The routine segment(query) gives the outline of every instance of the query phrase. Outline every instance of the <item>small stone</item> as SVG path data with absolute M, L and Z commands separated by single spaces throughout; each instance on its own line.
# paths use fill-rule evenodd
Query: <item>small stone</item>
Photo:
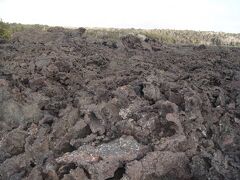
M 101 158 L 97 155 L 95 155 L 91 153 L 80 151 L 76 151 L 69 153 L 65 153 L 63 156 L 56 159 L 56 162 L 61 163 L 72 163 L 72 162 L 84 165 L 84 164 L 98 162 L 100 159 Z
M 8 82 L 4 79 L 0 79 L 0 87 L 4 86 L 8 86 Z

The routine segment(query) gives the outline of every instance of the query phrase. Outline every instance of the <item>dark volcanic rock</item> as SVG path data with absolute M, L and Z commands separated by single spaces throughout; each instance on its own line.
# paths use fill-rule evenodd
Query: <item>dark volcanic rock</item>
M 154 178 L 163 179 L 189 179 L 191 176 L 190 171 L 188 168 L 189 161 L 185 154 L 183 153 L 173 153 L 169 151 L 156 151 L 154 152 L 148 153 L 142 160 L 138 161 L 134 161 L 128 164 L 126 170 L 126 175 L 127 179 L 135 180 L 142 179 L 150 179 Z
M 88 171 L 91 175 L 97 179 L 105 179 L 110 178 L 114 176 L 114 172 L 124 163 L 143 157 L 147 152 L 149 150 L 148 147 L 140 144 L 131 136 L 123 137 L 110 142 L 102 144 L 96 147 L 86 145 L 81 147 L 76 151 L 69 153 L 64 154 L 63 156 L 56 159 L 57 163 L 75 163 L 81 166 L 85 166 Z
M 114 40 L 105 36 L 99 39 L 94 38 L 85 28 L 73 29 L 66 29 L 59 27 L 54 27 L 44 31 L 32 29 L 14 34 L 12 39 L 0 45 L 0 179 L 15 179 L 36 180 L 51 179 L 57 180 L 90 179 L 96 180 L 115 179 L 129 180 L 182 179 L 208 179 L 225 180 L 240 179 L 240 162 L 239 158 L 240 148 L 240 58 L 240 49 L 224 47 L 166 45 L 142 35 L 129 35 Z
M 143 49 L 142 43 L 140 38 L 137 37 L 132 35 L 129 35 L 122 37 L 122 41 L 125 46 L 131 49 Z

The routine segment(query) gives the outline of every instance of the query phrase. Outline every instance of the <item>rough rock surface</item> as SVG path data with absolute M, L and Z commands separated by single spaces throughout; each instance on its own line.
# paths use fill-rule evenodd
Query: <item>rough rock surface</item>
M 169 151 L 155 151 L 147 154 L 144 158 L 139 161 L 135 160 L 128 164 L 126 168 L 126 175 L 127 179 L 137 180 L 140 179 L 172 179 L 189 179 L 191 176 L 190 172 L 188 168 L 189 160 L 183 152 L 173 153 Z
M 109 39 L 97 39 L 86 35 L 84 28 L 69 30 L 62 28 L 51 28 L 46 31 L 30 30 L 15 34 L 10 42 L 1 42 L 0 47 L 0 179 L 29 180 L 57 179 L 71 180 L 78 179 L 109 180 L 148 180 L 152 179 L 185 180 L 190 179 L 203 180 L 207 179 L 222 180 L 240 179 L 240 132 L 240 49 L 231 47 L 222 47 L 165 45 L 153 39 L 131 35 L 123 37 L 116 41 Z

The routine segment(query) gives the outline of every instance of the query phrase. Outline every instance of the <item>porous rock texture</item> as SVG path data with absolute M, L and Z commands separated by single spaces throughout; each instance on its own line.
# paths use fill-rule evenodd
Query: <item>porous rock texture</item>
M 87 35 L 84 28 L 71 30 L 62 28 L 51 28 L 46 31 L 32 30 L 16 33 L 9 42 L 1 42 L 0 47 L 0 179 L 7 180 L 45 180 L 86 180 L 90 179 L 97 180 L 149 180 L 153 179 L 168 180 L 186 180 L 190 179 L 203 180 L 207 179 L 216 180 L 226 180 L 240 179 L 240 49 L 232 47 L 219 47 L 176 45 L 165 45 L 153 39 L 146 38 L 142 39 L 137 36 L 129 35 L 118 40 L 98 39 Z

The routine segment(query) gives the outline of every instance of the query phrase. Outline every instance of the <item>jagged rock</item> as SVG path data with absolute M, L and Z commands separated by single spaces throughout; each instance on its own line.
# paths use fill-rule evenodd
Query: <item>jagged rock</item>
M 26 132 L 19 129 L 14 129 L 14 130 L 8 133 L 4 136 L 0 142 L 0 150 L 1 152 L 5 152 L 7 154 L 13 155 L 17 155 L 24 152 L 25 138 L 27 137 L 27 133 Z
M 138 161 L 136 160 L 131 162 L 127 164 L 126 171 L 127 176 L 132 180 L 148 179 L 154 176 L 155 177 L 161 179 L 161 178 L 176 179 L 190 179 L 191 176 L 190 171 L 188 168 L 189 160 L 184 153 L 173 153 L 169 151 L 154 151 L 156 152 L 151 152 L 146 155 L 142 160 Z
M 125 136 L 127 137 L 122 137 L 106 144 L 102 144 L 96 147 L 88 146 L 89 145 L 80 146 L 78 150 L 71 153 L 68 153 L 64 155 L 64 156 L 57 159 L 58 162 L 62 162 L 69 163 L 74 162 L 80 164 L 85 164 L 84 162 L 88 163 L 89 162 L 98 162 L 100 158 L 101 159 L 112 159 L 122 162 L 126 161 L 130 161 L 142 156 L 147 152 L 148 148 L 138 143 L 134 138 L 130 136 Z
M 2 121 L 4 121 L 11 127 L 15 127 L 15 128 L 19 126 L 21 122 L 24 122 L 24 114 L 20 105 L 20 104 L 15 101 L 11 99 L 10 100 L 3 102 L 2 105 L 1 113 L 2 117 Z
M 198 156 L 194 156 L 192 159 L 191 163 L 190 164 L 192 173 L 194 177 L 198 177 L 198 179 L 208 179 L 208 177 L 206 175 L 208 171 L 209 167 L 209 165 L 207 161 L 202 158 Z
M 89 179 L 83 169 L 79 168 L 75 168 L 77 169 L 72 170 L 71 169 L 69 174 L 65 174 L 63 178 L 63 180 L 74 180 L 72 179 L 77 180 L 79 179 L 84 180 L 89 180 Z
M 131 49 L 142 49 L 143 47 L 141 43 L 141 42 L 140 38 L 137 37 L 133 35 L 128 35 L 123 37 L 122 36 L 122 41 L 124 45 L 125 46 Z
M 67 153 L 60 157 L 55 160 L 59 163 L 75 163 L 82 166 L 85 166 L 91 174 L 95 177 L 99 177 L 99 180 L 103 180 L 114 176 L 114 172 L 121 166 L 121 163 L 127 162 L 142 157 L 148 151 L 148 147 L 140 144 L 131 136 L 125 136 L 105 144 L 102 144 L 96 147 L 86 145 L 79 147 L 79 149 L 70 153 Z
M 99 133 L 101 135 L 105 133 L 105 128 L 103 123 L 105 123 L 102 120 L 102 118 L 98 118 L 96 114 L 97 113 L 91 112 L 85 116 L 85 122 L 87 122 L 88 123 L 90 128 L 93 133 Z
M 24 180 L 34 180 L 32 179 L 37 180 L 43 180 L 43 177 L 41 169 L 42 168 L 34 167 L 28 176 L 29 177 L 24 178 Z
M 155 102 L 159 100 L 163 100 L 164 99 L 164 95 L 160 92 L 160 88 L 152 84 L 146 84 L 143 89 L 144 96 L 146 99 L 155 101 Z
M 26 167 L 27 169 L 30 165 L 30 159 L 26 157 L 28 156 L 25 154 L 19 154 L 21 155 L 13 156 L 13 157 L 6 160 L 2 163 L 0 165 L 0 175 L 1 179 L 11 179 L 11 178 L 19 179 L 23 178 L 26 171 Z
M 233 47 L 225 47 L 181 45 L 164 45 L 156 39 L 149 37 L 138 37 L 134 35 L 124 36 L 125 32 L 111 38 L 104 33 L 83 29 L 66 29 L 59 27 L 44 29 L 32 28 L 13 34 L 13 38 L 0 46 L 0 179 L 51 179 L 56 180 L 63 179 L 67 180 L 80 179 L 120 179 L 125 180 L 138 179 L 197 179 L 240 179 L 239 153 L 240 97 L 239 48 Z

